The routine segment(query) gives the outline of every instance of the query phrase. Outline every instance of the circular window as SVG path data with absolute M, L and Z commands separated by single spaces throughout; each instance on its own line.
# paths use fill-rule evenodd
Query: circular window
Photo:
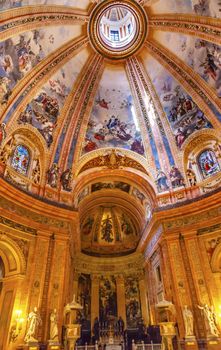
M 110 0 L 108 1 L 104 1 L 97 5 L 93 11 L 89 22 L 88 31 L 92 46 L 100 53 L 106 57 L 113 59 L 124 59 L 135 53 L 142 45 L 147 35 L 147 19 L 146 14 L 143 9 L 138 3 L 129 0 L 119 1 Z

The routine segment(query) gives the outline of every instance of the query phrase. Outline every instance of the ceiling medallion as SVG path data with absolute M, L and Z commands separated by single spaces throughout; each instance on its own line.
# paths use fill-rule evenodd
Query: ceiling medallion
M 102 55 L 107 58 L 116 60 L 119 59 L 121 60 L 127 58 L 132 55 L 140 49 L 146 38 L 148 29 L 147 22 L 147 16 L 142 6 L 137 2 L 133 0 L 125 0 L 121 1 L 111 0 L 107 0 L 100 3 L 95 7 L 91 14 L 88 26 L 88 34 L 93 48 Z

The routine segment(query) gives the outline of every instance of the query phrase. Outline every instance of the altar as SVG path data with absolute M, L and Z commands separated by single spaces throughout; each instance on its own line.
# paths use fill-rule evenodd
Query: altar
M 122 350 L 122 346 L 118 344 L 107 344 L 106 346 L 106 350 Z

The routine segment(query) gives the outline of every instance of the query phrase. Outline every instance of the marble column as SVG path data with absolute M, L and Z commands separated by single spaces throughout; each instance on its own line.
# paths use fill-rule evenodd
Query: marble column
M 143 275 L 139 276 L 139 285 L 140 295 L 141 307 L 142 317 L 146 326 L 149 325 L 149 314 L 148 307 L 147 292 L 145 278 L 146 277 L 142 274 Z
M 125 285 L 124 276 L 122 275 L 118 275 L 116 279 L 117 293 L 117 303 L 118 317 L 120 317 L 121 316 L 124 322 L 126 329 L 126 312 L 125 295 Z
M 91 329 L 93 329 L 94 321 L 97 316 L 99 319 L 99 276 L 97 275 L 91 275 Z

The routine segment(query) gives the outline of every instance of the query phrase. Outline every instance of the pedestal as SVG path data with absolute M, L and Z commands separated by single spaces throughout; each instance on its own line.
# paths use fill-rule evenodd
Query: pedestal
M 23 349 L 26 350 L 39 350 L 40 348 L 39 344 L 36 342 L 29 342 L 31 343 L 26 343 L 28 344 L 24 345 Z
M 221 339 L 218 337 L 211 336 L 207 337 L 207 349 L 210 350 L 220 350 L 221 348 Z
M 60 350 L 61 349 L 61 345 L 57 342 L 51 341 L 49 340 L 47 348 L 47 350 Z
M 198 350 L 198 346 L 195 336 L 188 336 L 190 337 L 186 337 L 184 342 L 184 346 L 185 350 Z
M 176 335 L 175 324 L 174 322 L 161 322 L 160 324 L 159 322 L 160 329 L 160 333 L 162 337 L 162 348 L 165 349 L 169 350 L 173 350 L 173 346 L 172 341 L 173 337 Z
M 66 326 L 66 333 L 67 349 L 70 350 L 74 350 L 75 348 L 75 346 L 76 340 L 80 338 L 80 333 L 81 335 L 80 329 L 81 331 L 81 326 L 78 324 L 71 324 Z

